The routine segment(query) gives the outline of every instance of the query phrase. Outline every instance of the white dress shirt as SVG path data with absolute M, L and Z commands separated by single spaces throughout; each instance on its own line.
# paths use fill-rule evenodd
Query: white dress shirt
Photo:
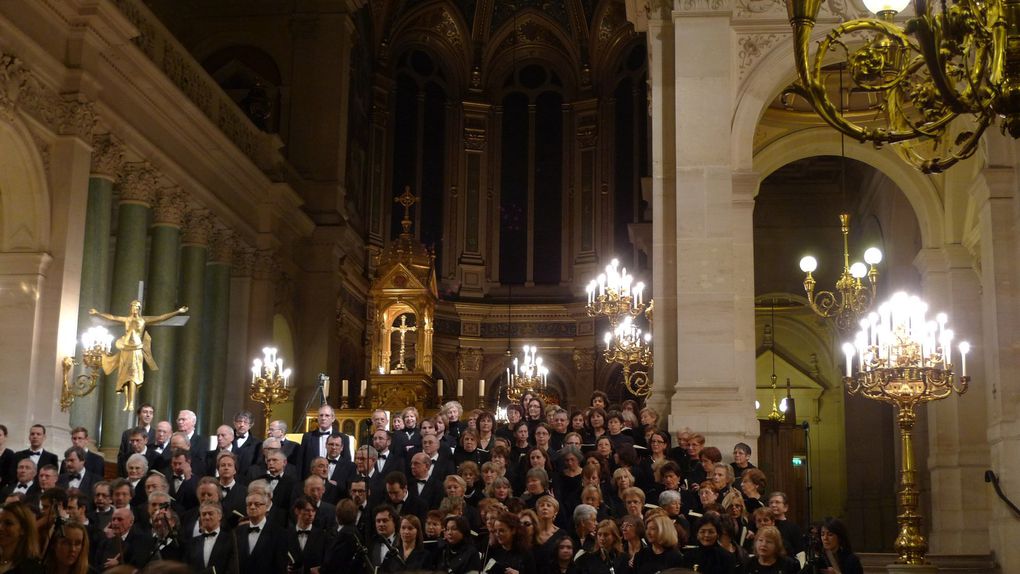
M 260 530 L 256 532 L 249 530 L 248 537 L 249 547 L 249 554 L 252 552 L 258 541 L 261 533 L 261 530 L 265 528 L 267 521 L 265 516 L 260 523 L 256 524 L 250 524 L 249 529 L 253 528 L 257 528 Z
M 213 548 L 216 542 L 220 530 L 214 530 L 211 536 L 203 536 L 203 565 L 208 567 L 209 562 Z

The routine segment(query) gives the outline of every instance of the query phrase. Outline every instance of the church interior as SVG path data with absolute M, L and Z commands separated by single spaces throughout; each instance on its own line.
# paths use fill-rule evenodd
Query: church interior
M 848 393 L 843 345 L 853 333 L 815 311 L 798 261 L 808 253 L 817 258 L 817 290 L 830 290 L 840 277 L 845 242 L 854 261 L 871 246 L 881 249 L 874 302 L 906 290 L 949 316 L 958 340 L 969 340 L 970 391 L 919 407 L 912 436 L 920 512 L 931 558 L 947 571 L 1020 572 L 1020 521 L 984 478 L 992 470 L 1002 491 L 1020 501 L 1020 186 L 1016 141 L 993 126 L 972 155 L 941 173 L 925 174 L 888 147 L 843 137 L 788 88 L 798 80 L 786 3 L 776 0 L 12 0 L 0 3 L 0 389 L 0 421 L 12 430 L 8 445 L 20 445 L 30 424 L 45 423 L 56 445 L 70 445 L 70 428 L 86 427 L 106 454 L 134 420 L 117 377 L 95 367 L 81 341 L 90 326 L 105 324 L 117 338 L 136 300 L 146 322 L 137 401 L 152 404 L 158 421 L 190 408 L 205 435 L 243 409 L 252 412 L 260 435 L 271 415 L 303 432 L 323 400 L 336 407 L 342 431 L 357 435 L 374 408 L 436 410 L 448 399 L 503 414 L 512 399 L 513 371 L 527 344 L 543 358 L 542 395 L 569 411 L 586 408 L 592 392 L 603 391 L 614 404 L 631 398 L 662 413 L 662 429 L 698 431 L 728 454 L 731 444 L 749 443 L 756 463 L 772 464 L 803 523 L 833 515 L 846 521 L 859 552 L 895 553 L 899 472 L 905 452 L 894 407 Z M 610 320 L 591 311 L 589 285 L 614 261 L 644 287 L 648 313 L 631 313 L 648 335 L 647 387 L 635 394 L 628 363 L 604 360 Z M 256 397 L 252 364 L 270 346 L 289 376 L 286 396 Z M 814 35 L 867 11 L 860 0 L 826 0 Z M 91 372 L 93 388 L 62 405 L 63 390 Z M 860 116 L 868 113 L 866 97 L 847 91 L 845 103 Z

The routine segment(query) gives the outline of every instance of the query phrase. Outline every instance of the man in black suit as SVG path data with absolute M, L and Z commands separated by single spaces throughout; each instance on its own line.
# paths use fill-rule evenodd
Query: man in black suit
M 172 451 L 171 460 L 171 475 L 166 477 L 170 488 L 170 494 L 174 500 L 174 508 L 179 514 L 198 506 L 197 491 L 197 484 L 200 477 L 193 472 L 190 464 L 189 453 L 182 449 Z
M 320 530 L 336 530 L 336 506 L 323 500 L 323 495 L 325 491 L 325 481 L 319 476 L 313 474 L 303 481 L 303 488 L 301 493 L 291 499 L 295 501 L 302 498 L 310 500 L 313 504 L 316 512 L 313 518 L 313 523 L 314 527 Z M 292 522 L 295 518 L 291 516 Z
M 228 528 L 232 528 L 237 522 L 237 513 L 243 516 L 245 512 L 246 482 L 241 481 L 236 468 L 236 456 L 231 453 L 226 453 L 219 456 L 216 467 L 218 472 L 217 483 L 222 496 L 221 504 L 224 515 L 223 522 Z
M 260 478 L 267 481 L 272 495 L 273 506 L 281 509 L 273 514 L 282 522 L 279 526 L 286 526 L 288 512 L 297 483 L 283 473 L 286 465 L 286 457 L 278 450 L 266 455 L 267 473 Z
M 218 456 L 222 453 L 234 454 L 233 449 L 233 443 L 235 435 L 232 427 L 228 425 L 221 425 L 217 428 L 216 439 L 216 448 L 205 453 L 204 467 L 206 476 L 216 476 L 217 470 L 217 462 Z
M 350 500 L 354 502 L 356 515 L 353 521 L 354 525 L 360 536 L 360 540 L 367 543 L 373 530 L 373 518 L 371 515 L 371 509 L 368 505 L 368 499 L 370 495 L 369 486 L 365 478 L 361 476 L 355 476 L 348 485 L 348 491 L 350 496 Z M 338 503 L 338 508 L 344 505 L 343 500 Z
M 272 452 L 283 452 L 280 446 L 280 440 L 270 437 L 263 440 L 260 456 L 260 460 L 255 464 L 249 467 L 243 477 L 246 482 L 250 482 L 263 477 L 267 471 L 267 466 L 265 460 Z M 285 466 L 284 475 L 296 482 L 300 480 L 300 472 L 298 468 L 288 462 Z
M 124 453 L 118 452 L 117 466 L 118 476 L 124 477 L 128 475 L 127 468 L 127 461 L 133 454 L 138 454 L 144 457 L 147 465 L 147 469 L 155 466 L 156 455 L 149 447 L 146 431 L 141 427 L 137 427 L 124 432 L 128 433 L 128 451 Z
M 131 508 L 115 508 L 109 526 L 112 537 L 104 539 L 97 548 L 95 564 L 103 570 L 111 568 L 121 564 L 129 564 L 134 567 L 140 569 L 146 565 L 152 552 L 154 541 L 152 537 L 134 527 L 134 518 Z
M 233 428 L 235 435 L 232 446 L 232 450 L 237 457 L 238 472 L 244 475 L 249 467 L 256 463 L 259 458 L 262 443 L 249 433 L 252 425 L 252 414 L 247 411 L 240 411 L 234 415 Z
M 197 452 L 191 449 L 191 443 L 183 432 L 176 432 L 171 435 L 169 454 L 164 452 L 164 456 L 167 460 L 166 470 L 163 473 L 168 475 L 172 474 L 171 463 L 173 453 L 178 450 L 182 450 L 187 454 L 193 475 L 201 476 L 205 476 L 205 461 L 206 451 Z
M 292 506 L 292 517 L 293 525 L 287 529 L 287 545 L 288 559 L 292 561 L 292 572 L 309 573 L 313 567 L 321 567 L 327 542 L 327 530 L 320 527 L 316 524 L 318 514 L 322 512 L 322 505 L 317 511 L 315 501 L 305 495 L 297 498 Z M 309 477 L 309 481 L 317 481 L 319 477 Z M 335 507 L 329 507 L 335 514 Z M 328 531 L 336 531 L 334 526 Z M 331 521 L 335 524 L 335 515 Z
M 442 499 L 445 495 L 442 482 L 445 477 L 441 477 L 437 474 L 433 474 L 431 478 L 429 477 L 430 459 L 426 453 L 422 452 L 414 455 L 411 461 L 410 479 L 408 483 L 408 489 L 410 496 L 421 500 L 428 509 L 437 508 Z
M 445 477 L 456 472 L 454 461 L 452 456 L 447 449 L 441 449 L 439 439 L 434 435 L 426 435 L 422 437 L 422 452 L 427 455 L 430 461 L 429 479 L 437 478 L 440 485 Z
M 192 539 L 188 545 L 187 556 L 187 562 L 194 571 L 203 574 L 236 574 L 238 570 L 237 554 L 233 536 L 222 528 L 223 511 L 219 504 L 212 502 L 203 502 L 199 509 L 199 517 L 200 531 L 199 536 Z
M 374 468 L 385 477 L 390 473 L 394 471 L 405 471 L 405 465 L 402 452 L 391 448 L 391 437 L 386 431 L 378 430 L 373 433 L 372 446 L 377 450 L 377 460 Z
M 29 442 L 30 448 L 15 453 L 14 464 L 16 465 L 18 461 L 28 458 L 35 464 L 36 469 L 39 469 L 46 465 L 52 465 L 58 468 L 59 460 L 56 454 L 45 450 L 43 446 L 46 438 L 46 427 L 40 424 L 36 424 L 31 426 L 29 434 Z
M 296 466 L 301 463 L 301 450 L 299 444 L 287 439 L 286 435 L 288 431 L 288 427 L 287 423 L 281 420 L 275 420 L 270 423 L 268 431 L 268 438 L 272 438 L 277 440 L 281 443 L 279 447 L 287 458 L 289 464 Z M 260 445 L 260 450 L 265 446 Z M 256 461 L 260 459 L 257 455 Z
M 399 515 L 413 515 L 418 517 L 423 525 L 429 509 L 420 498 L 410 496 L 406 475 L 401 471 L 395 471 L 390 473 L 386 477 L 386 486 L 387 504 L 392 505 Z
M 251 492 L 246 498 L 246 502 L 248 525 L 235 528 L 234 533 L 238 556 L 239 571 L 248 574 L 278 574 L 287 571 L 286 544 L 285 528 L 273 523 L 267 519 L 267 514 L 272 503 L 269 498 L 260 492 Z
M 193 456 L 204 456 L 204 453 L 208 451 L 210 446 L 207 438 L 199 434 L 196 429 L 197 420 L 197 416 L 193 411 L 187 410 L 181 410 L 176 419 L 177 431 L 184 434 L 190 444 L 190 450 Z
M 376 507 L 373 512 L 374 531 L 375 535 L 372 542 L 369 546 L 369 556 L 374 565 L 381 565 L 390 551 L 396 544 L 396 530 L 399 523 L 399 515 L 392 506 L 384 504 Z
M 342 437 L 338 433 L 327 439 L 326 473 L 324 477 L 327 481 L 327 492 L 326 499 L 333 504 L 338 500 L 347 496 L 346 489 L 347 483 L 356 472 L 355 464 L 342 456 L 346 446 Z
M 136 410 L 136 424 L 123 431 L 117 457 L 118 461 L 125 459 L 134 451 L 129 447 L 130 435 L 136 428 L 141 427 L 144 431 L 146 444 L 154 442 L 155 436 L 155 429 L 153 422 L 155 412 L 153 405 L 146 403 L 142 403 Z
M 312 463 L 310 478 L 315 477 L 320 478 L 324 484 L 324 492 L 321 499 L 331 504 L 334 504 L 340 499 L 346 496 L 346 484 L 351 475 L 342 476 L 340 472 L 335 472 L 343 481 L 343 492 L 340 488 L 334 481 L 330 481 L 328 472 L 330 466 L 327 460 L 323 458 L 315 458 Z M 296 492 L 296 495 L 304 494 L 304 483 L 300 483 L 301 492 Z M 351 469 L 353 472 L 353 463 L 347 463 Z
M 378 409 L 372 412 L 371 422 L 367 430 L 360 435 L 359 444 L 371 444 L 373 433 L 378 430 L 388 430 L 389 426 L 389 415 L 387 411 L 380 409 Z
M 362 477 L 368 484 L 368 490 L 373 494 L 370 503 L 372 506 L 383 501 L 385 494 L 385 486 L 384 475 L 378 472 L 376 464 L 378 458 L 378 454 L 375 448 L 366 445 L 358 448 L 356 452 L 354 461 L 358 476 Z
M 82 448 L 77 446 L 72 446 L 65 451 L 63 465 L 64 471 L 58 478 L 58 486 L 67 489 L 73 488 L 88 493 L 92 493 L 92 486 L 96 483 L 103 479 L 102 477 L 91 472 L 87 469 L 85 460 L 86 454 Z
M 16 468 L 16 478 L 0 492 L 0 502 L 13 494 L 23 494 L 26 498 L 26 502 L 32 503 L 37 502 L 41 493 L 41 490 L 37 480 L 37 473 L 35 464 L 29 458 L 25 458 L 18 461 Z
M 303 434 L 301 446 L 301 462 L 299 469 L 302 480 L 310 474 L 310 463 L 314 458 L 327 456 L 326 442 L 328 437 L 337 434 L 341 436 L 345 444 L 349 444 L 348 437 L 342 433 L 337 433 L 332 429 L 335 419 L 334 409 L 328 405 L 322 405 L 318 411 L 318 428 Z M 342 457 L 347 460 L 351 460 L 350 454 L 345 447 Z
M 88 432 L 84 427 L 76 427 L 71 432 L 72 445 L 81 448 L 85 453 L 84 466 L 85 470 L 101 478 L 105 475 L 105 459 L 99 454 L 90 451 Z M 64 463 L 62 460 L 59 471 L 61 475 L 65 473 Z

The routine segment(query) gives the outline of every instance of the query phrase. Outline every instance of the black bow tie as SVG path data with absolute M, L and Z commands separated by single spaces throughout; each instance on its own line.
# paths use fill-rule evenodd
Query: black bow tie
M 30 486 L 27 484 L 23 483 L 19 483 L 17 488 L 22 489 L 26 489 Z
M 221 484 L 221 489 L 224 493 L 225 494 L 229 494 L 231 487 L 223 486 Z
M 328 436 L 333 432 L 329 430 L 326 431 L 318 431 L 317 434 L 319 437 Z
M 379 460 L 385 460 L 387 459 L 387 455 L 383 454 L 379 454 L 378 457 Z
M 239 435 L 235 438 L 238 440 L 245 440 L 247 437 L 246 433 L 245 435 Z
M 74 480 L 79 480 L 79 481 L 83 479 L 83 473 L 79 473 L 71 476 L 71 479 Z
M 174 478 L 175 480 L 184 481 L 185 479 L 183 475 L 175 475 Z
M 428 482 L 427 481 L 426 479 L 419 479 L 421 480 L 416 480 L 416 483 L 420 485 L 424 485 Z
M 271 482 L 274 481 L 278 481 L 279 477 L 267 474 L 264 478 L 266 480 Z
M 249 527 L 248 529 L 248 533 L 258 533 L 260 532 L 262 528 L 260 527 Z
M 311 529 L 305 530 L 299 530 L 301 529 L 297 530 L 297 535 L 300 536 L 307 536 L 311 533 Z
M 337 459 L 327 459 L 329 464 L 335 465 L 338 464 L 339 460 Z
M 436 460 L 434 459 L 429 459 L 429 465 L 431 466 L 435 464 L 436 462 Z
M 201 533 L 201 536 L 205 538 L 213 537 L 217 536 L 218 532 L 219 531 L 214 531 L 212 532 L 205 532 Z
M 30 451 L 30 456 L 41 456 L 42 452 L 43 451 Z

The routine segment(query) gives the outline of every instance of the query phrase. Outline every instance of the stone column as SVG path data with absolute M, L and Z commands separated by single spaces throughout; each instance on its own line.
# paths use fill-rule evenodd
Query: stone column
M 465 409 L 479 407 L 478 386 L 483 360 L 483 348 L 465 348 L 461 347 L 458 352 L 458 378 L 464 378 L 464 390 L 465 396 L 457 399 L 463 403 Z M 456 380 L 446 383 L 455 395 L 457 389 Z
M 983 390 L 987 386 L 984 365 L 974 354 L 968 362 L 968 373 L 976 384 L 971 392 L 931 403 L 927 408 L 929 448 L 928 465 L 932 491 L 929 545 L 932 554 L 985 554 L 989 552 L 988 525 L 991 515 L 988 497 L 973 495 L 973 485 L 989 466 L 990 460 L 986 434 L 988 419 Z M 982 349 L 981 286 L 973 266 L 974 259 L 964 246 L 953 244 L 937 249 L 923 249 L 916 258 L 915 265 L 922 275 L 924 297 L 932 313 L 947 312 L 958 340 L 968 340 L 976 351 Z
M 596 350 L 592 348 L 575 348 L 572 353 L 572 358 L 575 368 L 575 381 L 568 390 L 572 396 L 565 397 L 567 404 L 584 405 L 594 390 L 595 365 L 601 358 Z
M 652 327 L 654 360 L 652 375 L 654 386 L 645 403 L 660 413 L 662 422 L 668 421 L 671 397 L 677 384 L 677 273 L 676 244 L 677 222 L 676 197 L 676 164 L 674 40 L 673 24 L 668 14 L 654 13 L 647 21 L 647 34 L 651 85 L 650 98 L 652 125 L 658 128 L 651 130 L 653 239 L 651 295 L 654 299 L 653 323 Z M 679 419 L 676 424 L 670 424 L 671 429 L 681 426 Z
M 123 149 L 108 133 L 93 138 L 92 161 L 85 221 L 85 234 L 81 266 L 81 286 L 79 298 L 78 329 L 79 335 L 92 325 L 88 311 L 92 308 L 106 310 L 109 305 L 110 288 L 109 281 L 110 246 L 113 206 L 113 186 L 123 165 Z M 89 430 L 91 436 L 98 438 L 105 386 L 102 376 L 96 389 L 90 394 L 75 401 L 72 406 L 70 416 L 70 427 L 82 426 Z M 82 364 L 82 350 L 80 344 L 76 346 L 76 363 L 75 376 L 86 371 Z
M 983 344 L 972 359 L 974 363 L 985 361 L 985 380 L 978 383 L 984 391 L 989 420 L 987 439 L 990 446 L 991 468 L 1000 476 L 1002 489 L 1015 499 L 1020 491 L 1020 443 L 1020 384 L 1015 377 L 1020 371 L 1020 349 L 1016 344 L 1016 333 L 1020 331 L 1020 291 L 1017 287 L 1020 272 L 1017 255 L 1020 250 L 1017 234 L 1018 215 L 1016 190 L 1017 180 L 1013 168 L 985 168 L 983 174 L 988 187 L 974 186 L 973 199 L 979 213 Z M 1003 572 L 1020 571 L 1020 523 L 1005 505 L 995 499 L 989 526 L 989 541 Z
M 275 309 L 275 279 L 279 272 L 275 249 L 269 248 L 255 250 L 248 311 L 248 347 L 245 355 L 246 363 L 250 365 L 250 360 L 262 356 L 261 348 L 272 342 L 273 332 L 273 320 Z M 251 400 L 245 391 L 244 407 L 255 415 L 254 432 L 259 435 L 265 435 L 262 416 L 263 412 L 261 405 Z M 303 420 L 303 413 L 299 413 L 299 417 L 295 416 L 295 420 Z M 303 429 L 292 428 L 292 432 L 303 432 Z
M 247 383 L 250 379 L 250 361 L 252 357 L 248 356 L 249 342 L 249 316 L 254 258 L 254 250 L 237 240 L 233 251 L 228 312 L 229 332 L 227 347 L 226 377 L 227 385 L 224 390 L 223 409 L 231 413 L 244 409 L 247 395 Z
M 188 306 L 191 319 L 179 332 L 178 337 L 176 366 L 177 370 L 174 404 L 176 410 L 188 409 L 194 411 L 198 416 L 199 429 L 204 431 L 210 423 L 205 416 L 207 405 L 201 402 L 199 384 L 204 346 L 209 342 L 203 341 L 202 330 L 204 315 L 204 302 L 205 274 L 209 238 L 211 231 L 211 221 L 208 211 L 203 208 L 193 208 L 188 211 L 182 232 L 181 263 L 179 283 L 179 304 Z
M 699 13 L 675 15 L 676 125 L 686 127 L 676 130 L 676 183 L 677 355 L 678 383 L 672 399 L 670 427 L 688 426 L 707 435 L 709 444 L 726 445 L 744 441 L 753 444 L 759 432 L 754 410 L 755 386 L 755 358 L 752 212 L 757 173 L 733 173 L 730 134 L 733 101 L 719 94 L 729 94 L 734 77 L 729 12 Z
M 106 311 L 118 315 L 127 315 L 131 302 L 139 298 L 139 284 L 145 280 L 146 252 L 149 213 L 157 187 L 157 177 L 152 168 L 143 163 L 127 164 L 118 188 L 120 193 L 117 217 L 117 230 L 110 306 Z M 121 432 L 135 421 L 133 413 L 123 411 L 124 399 L 122 394 L 114 392 L 115 373 L 108 381 L 105 389 L 102 434 L 102 445 L 106 448 L 116 448 L 119 443 Z M 114 335 L 121 336 L 123 326 L 113 326 Z
M 208 375 L 208 386 L 210 390 L 208 406 L 209 417 L 211 421 L 229 420 L 230 414 L 224 414 L 224 397 L 228 382 L 227 359 L 230 317 L 231 268 L 232 258 L 233 236 L 229 230 L 217 230 L 212 237 L 209 263 L 206 268 L 206 280 L 207 300 L 205 325 L 207 330 L 204 339 L 208 342 L 206 368 Z
M 153 221 L 151 229 L 150 260 L 144 306 L 147 315 L 161 315 L 179 307 L 178 296 L 178 279 L 181 227 L 186 208 L 184 197 L 178 188 L 165 188 L 158 191 L 153 211 Z M 158 370 L 146 372 L 146 384 L 142 387 L 142 400 L 152 404 L 155 409 L 155 420 L 173 420 L 172 388 L 175 382 L 175 363 L 178 328 L 157 326 L 149 330 L 152 341 L 152 351 Z

